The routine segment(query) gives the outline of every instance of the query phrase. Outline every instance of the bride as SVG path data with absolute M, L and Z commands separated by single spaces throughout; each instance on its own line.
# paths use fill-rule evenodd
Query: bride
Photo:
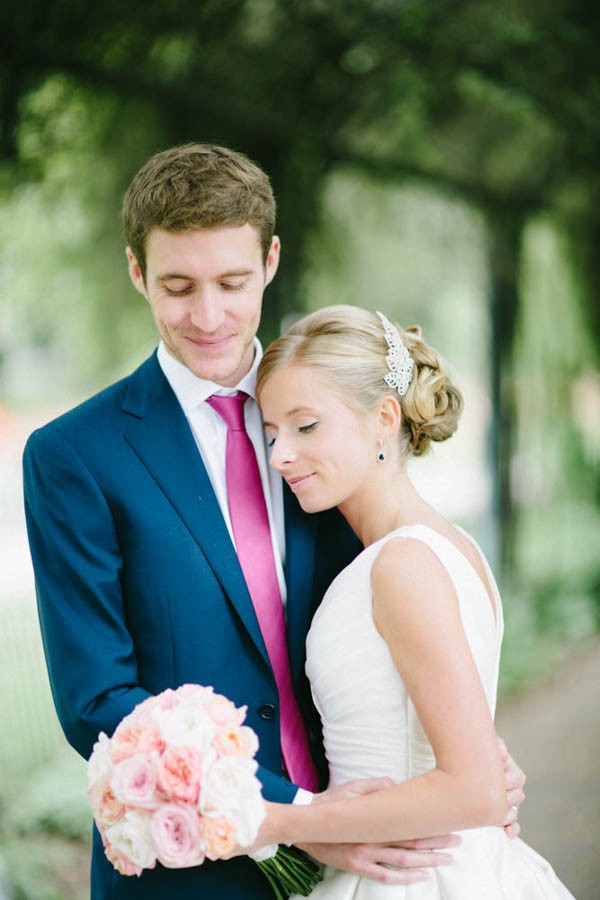
M 401 900 L 549 900 L 572 897 L 546 861 L 519 839 L 509 840 L 502 827 L 507 814 L 503 764 L 493 723 L 503 622 L 501 601 L 491 570 L 473 539 L 438 513 L 416 491 L 404 470 L 407 457 L 425 454 L 431 441 L 445 441 L 457 428 L 463 398 L 445 373 L 441 357 L 421 339 L 420 328 L 399 329 L 382 315 L 347 306 L 331 306 L 306 317 L 268 348 L 259 367 L 257 393 L 271 445 L 271 465 L 282 475 L 307 513 L 338 506 L 365 549 L 332 583 L 313 620 L 307 643 L 307 670 L 316 707 L 321 716 L 332 789 L 352 779 L 387 775 L 391 780 L 384 790 L 348 800 L 327 792 L 309 806 L 269 804 L 259 843 L 390 842 L 460 830 L 462 839 L 452 866 L 434 869 L 427 881 L 407 886 L 392 885 L 329 868 L 311 896 L 318 900 Z

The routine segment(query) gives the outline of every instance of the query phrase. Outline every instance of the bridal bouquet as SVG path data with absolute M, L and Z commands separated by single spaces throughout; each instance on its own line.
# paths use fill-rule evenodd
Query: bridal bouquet
M 198 866 L 206 860 L 227 859 L 235 847 L 252 845 L 265 814 L 260 783 L 256 777 L 258 740 L 253 730 L 243 724 L 247 707 L 239 708 L 209 687 L 188 684 L 146 699 L 124 718 L 110 739 L 101 733 L 90 758 L 88 768 L 88 795 L 107 858 L 122 875 L 138 875 L 159 863 L 170 868 Z M 307 896 L 321 876 L 315 863 L 295 848 L 274 847 L 257 855 L 257 863 L 267 877 L 278 900 L 283 900 L 294 892 Z

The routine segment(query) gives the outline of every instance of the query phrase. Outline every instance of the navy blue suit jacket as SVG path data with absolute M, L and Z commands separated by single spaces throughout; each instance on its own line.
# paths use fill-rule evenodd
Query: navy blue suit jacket
M 100 731 L 111 734 L 121 719 L 147 696 L 188 682 L 211 685 L 238 705 L 248 706 L 247 721 L 259 737 L 258 772 L 266 799 L 290 803 L 297 789 L 282 776 L 277 690 L 256 617 L 234 549 L 189 426 L 154 354 L 133 374 L 32 434 L 24 453 L 25 504 L 43 640 L 56 709 L 68 741 L 87 759 Z M 285 512 L 288 641 L 295 686 L 307 719 L 316 759 L 323 765 L 318 724 L 303 672 L 305 638 L 312 615 L 329 582 L 358 550 L 357 540 L 336 510 L 307 517 L 292 495 L 285 491 Z M 271 898 L 271 891 L 257 867 L 246 857 L 184 870 L 154 869 L 137 878 L 119 876 L 105 858 L 99 838 L 95 832 L 92 868 L 92 899 L 174 898 L 178 900 Z

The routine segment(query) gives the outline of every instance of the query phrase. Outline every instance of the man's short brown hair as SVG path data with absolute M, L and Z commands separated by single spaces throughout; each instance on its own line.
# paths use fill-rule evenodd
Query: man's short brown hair
M 146 243 L 150 229 L 159 228 L 173 232 L 180 232 L 194 229 L 241 226 L 248 223 L 257 229 L 265 262 L 270 248 L 274 231 L 276 204 L 268 176 L 245 155 L 227 148 L 208 144 L 185 144 L 168 149 L 151 157 L 134 177 L 125 194 L 122 211 L 126 240 L 137 260 L 144 278 L 146 274 Z

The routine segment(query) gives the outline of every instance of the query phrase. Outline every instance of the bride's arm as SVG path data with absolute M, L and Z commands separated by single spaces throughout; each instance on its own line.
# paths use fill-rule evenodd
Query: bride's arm
M 392 540 L 384 546 L 372 569 L 373 617 L 406 687 L 435 754 L 436 767 L 427 773 L 368 796 L 299 808 L 270 804 L 260 838 L 266 842 L 301 843 L 309 841 L 364 842 L 396 841 L 487 825 L 502 825 L 507 813 L 506 789 L 499 744 L 479 676 L 466 638 L 454 589 L 447 573 L 429 548 L 419 541 L 404 538 Z

